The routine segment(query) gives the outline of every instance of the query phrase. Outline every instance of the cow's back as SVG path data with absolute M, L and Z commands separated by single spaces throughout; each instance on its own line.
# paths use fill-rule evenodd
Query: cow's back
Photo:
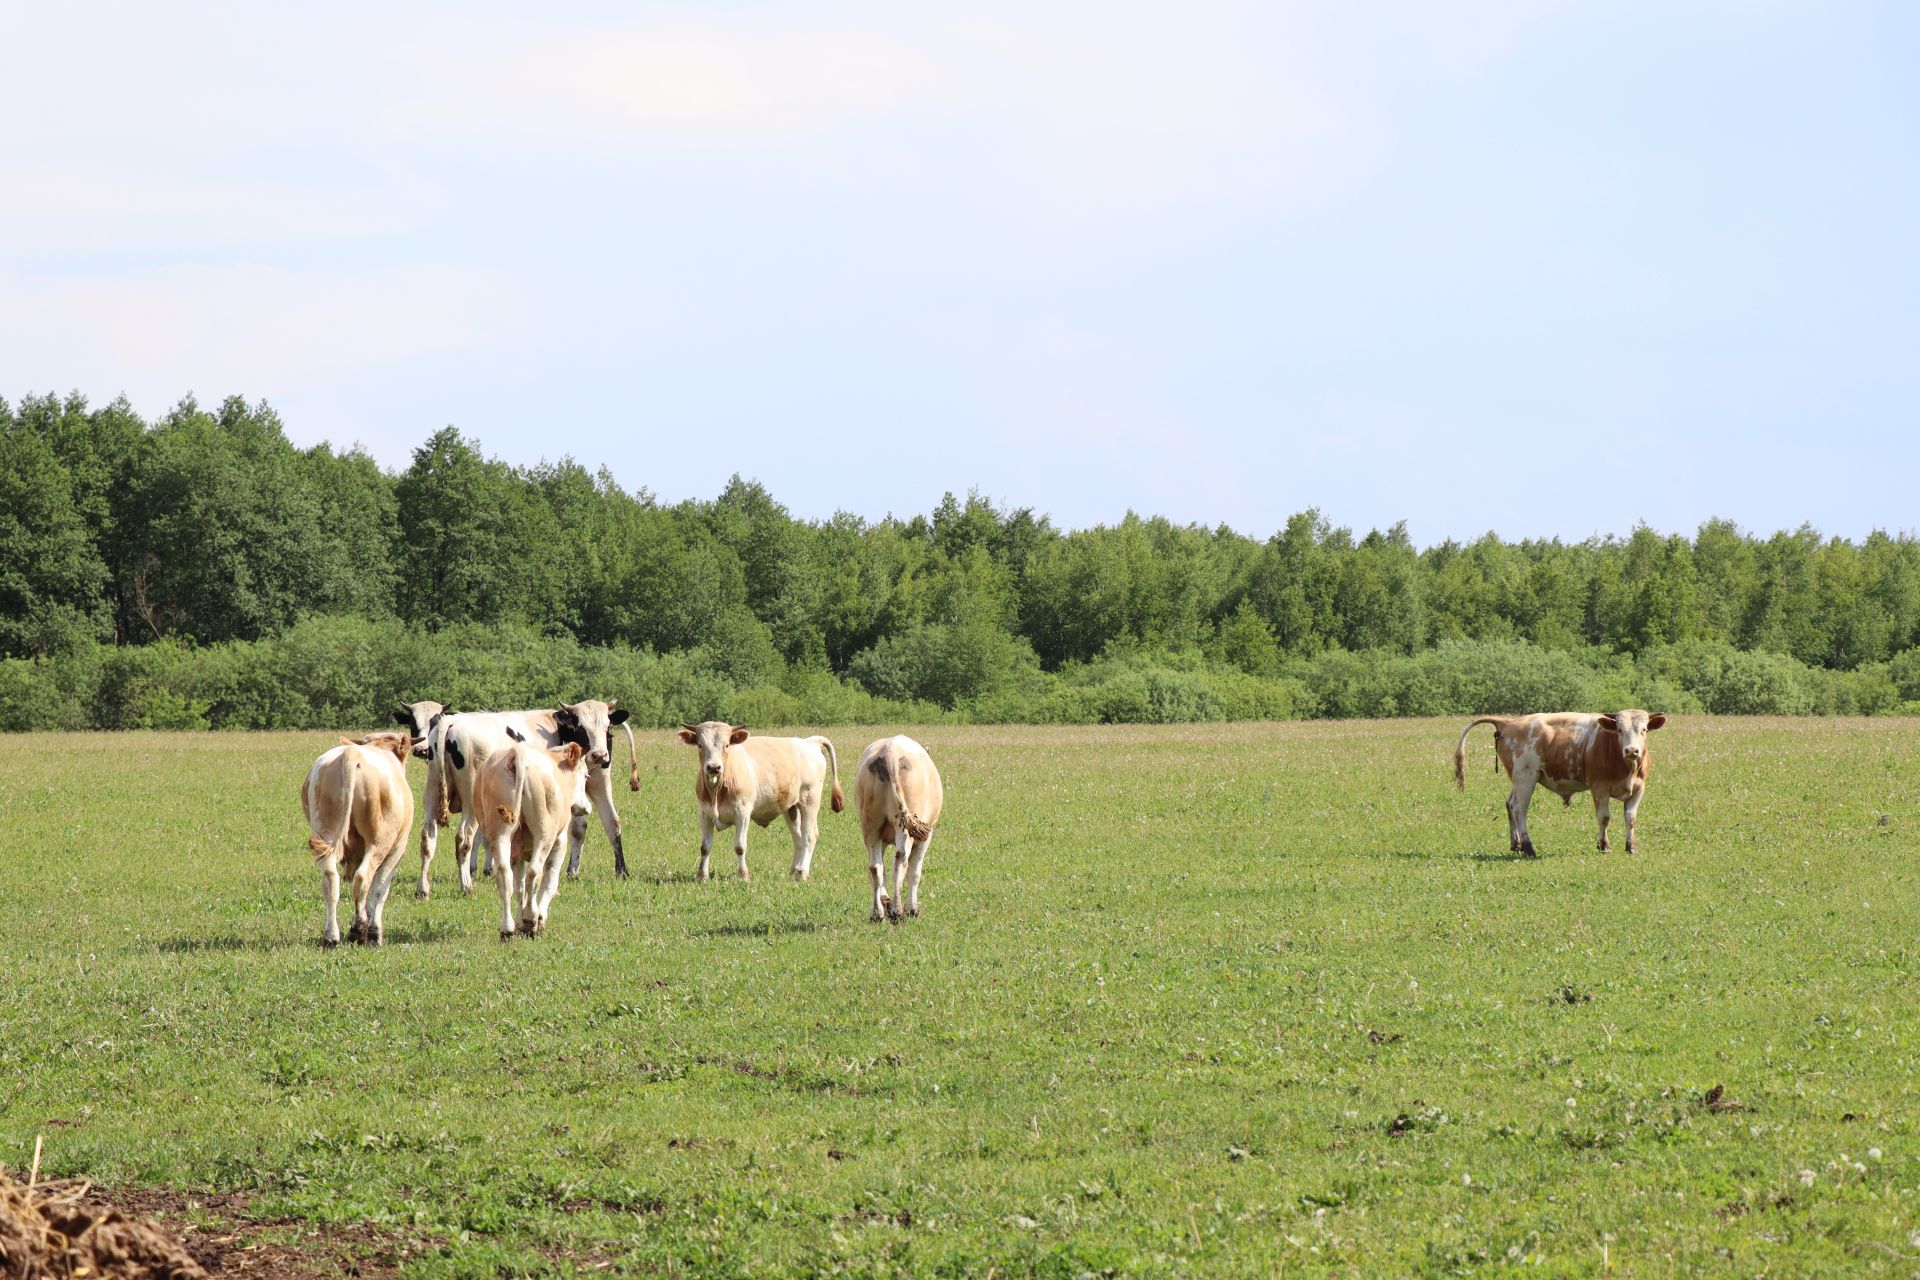
M 808 739 L 753 736 L 732 750 L 746 749 L 753 764 L 756 785 L 753 808 L 756 815 L 769 811 L 781 812 L 799 803 L 802 790 L 809 782 L 817 786 L 825 771 L 825 757 L 820 747 Z

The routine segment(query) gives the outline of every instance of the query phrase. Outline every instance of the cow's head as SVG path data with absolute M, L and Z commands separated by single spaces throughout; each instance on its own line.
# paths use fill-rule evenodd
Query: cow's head
M 581 746 L 592 766 L 605 769 L 612 765 L 612 729 L 628 720 L 629 712 L 617 707 L 617 699 L 604 701 L 588 700 L 558 708 L 555 713 L 557 732 L 562 743 L 575 743 Z
M 397 707 L 392 714 L 393 722 L 407 730 L 411 739 L 413 754 L 421 759 L 432 759 L 431 740 L 434 726 L 443 717 L 454 714 L 454 710 L 434 701 L 422 701 Z
M 412 739 L 406 733 L 380 732 L 367 735 L 357 740 L 352 740 L 353 745 L 391 752 L 404 766 Z M 351 741 L 343 738 L 342 743 Z
M 724 774 L 726 753 L 729 747 L 745 741 L 749 736 L 748 727 L 731 725 L 723 721 L 707 721 L 696 726 L 683 722 L 679 736 L 683 742 L 696 747 L 699 753 L 701 767 L 708 781 L 717 785 Z
M 1643 710 L 1630 709 L 1599 717 L 1598 724 L 1604 730 L 1615 733 L 1619 736 L 1622 752 L 1628 759 L 1638 761 L 1646 752 L 1646 734 L 1661 727 L 1666 721 L 1664 714 L 1651 714 Z
M 587 785 L 589 770 L 583 763 L 587 754 L 578 742 L 569 741 L 558 747 L 550 748 L 549 752 L 560 775 L 562 792 L 570 797 L 570 812 L 576 817 L 583 816 L 592 811 Z

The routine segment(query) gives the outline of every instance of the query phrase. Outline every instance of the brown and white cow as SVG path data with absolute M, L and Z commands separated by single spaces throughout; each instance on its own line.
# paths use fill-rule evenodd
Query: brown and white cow
M 827 737 L 775 738 L 751 736 L 747 728 L 717 720 L 695 725 L 683 723 L 679 738 L 699 750 L 695 792 L 699 803 L 701 835 L 697 880 L 710 879 L 710 853 L 715 828 L 735 828 L 734 846 L 740 879 L 750 879 L 746 857 L 748 819 L 766 828 L 776 816 L 784 816 L 793 839 L 794 857 L 791 873 L 795 879 L 807 880 L 819 832 L 818 814 L 831 768 L 831 809 L 837 813 L 844 810 L 844 794 L 837 776 L 837 753 Z
M 502 905 L 501 938 L 510 940 L 515 934 L 515 905 L 518 901 L 519 931 L 532 936 L 543 932 L 559 880 L 561 843 L 572 821 L 589 813 L 585 752 L 576 741 L 554 748 L 536 747 L 509 727 L 510 746 L 491 755 L 479 769 L 474 798 L 490 847 L 494 852 L 494 874 Z
M 355 918 L 348 939 L 377 946 L 384 941 L 383 911 L 393 877 L 403 856 L 415 805 L 404 767 L 412 740 L 403 733 L 378 733 L 358 740 L 344 739 L 316 759 L 301 787 L 301 804 L 311 832 L 308 845 L 320 867 L 322 896 L 327 910 L 322 942 L 331 948 L 340 942 L 337 912 L 342 868 L 352 880 Z
M 1631 708 L 1610 714 L 1558 713 L 1508 717 L 1484 716 L 1471 721 L 1459 736 L 1454 757 L 1456 782 L 1464 790 L 1465 742 L 1472 729 L 1481 724 L 1494 725 L 1497 761 L 1512 781 L 1507 804 L 1511 850 L 1535 857 L 1526 822 L 1530 801 L 1536 785 L 1543 786 L 1569 803 L 1576 792 L 1591 791 L 1598 823 L 1598 850 L 1609 851 L 1610 799 L 1624 799 L 1627 828 L 1627 853 L 1637 852 L 1637 815 L 1650 771 L 1647 735 L 1666 723 L 1666 716 Z
M 926 853 L 943 805 L 943 784 L 939 773 L 925 749 L 909 736 L 899 735 L 874 742 L 863 753 L 856 778 L 856 802 L 869 861 L 873 922 L 919 915 L 918 891 Z M 895 845 L 892 896 L 885 891 L 885 847 Z
M 551 710 L 442 714 L 428 739 L 427 816 L 420 835 L 422 866 L 416 894 L 425 899 L 430 893 L 430 866 L 436 851 L 438 827 L 448 824 L 451 813 L 463 815 L 454 842 L 463 893 L 472 894 L 476 842 L 483 833 L 472 801 L 477 770 L 492 753 L 510 744 L 506 731 L 510 726 L 531 742 L 548 747 L 579 743 L 588 762 L 588 796 L 614 849 L 616 877 L 627 878 L 621 823 L 613 799 L 610 771 L 613 760 L 612 730 L 627 723 L 628 711 L 617 708 L 617 700 L 586 700 Z M 580 814 L 569 825 L 569 876 L 578 876 L 588 819 Z M 626 726 L 630 752 L 630 790 L 639 790 L 632 729 Z

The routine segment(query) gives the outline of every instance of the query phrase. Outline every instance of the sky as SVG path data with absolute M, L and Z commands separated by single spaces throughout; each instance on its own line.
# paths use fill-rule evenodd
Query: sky
M 1760 532 L 1808 524 L 1843 537 L 1920 526 L 1920 4 L 1847 0 L 1461 0 L 917 3 L 62 5 L 0 0 L 0 396 L 76 391 L 158 416 L 187 395 L 269 401 L 296 443 L 360 444 L 391 469 L 447 423 L 516 465 L 569 456 L 667 500 L 716 496 L 734 472 L 762 481 L 798 517 L 926 512 L 949 490 L 1050 513 L 1063 528 L 1116 522 L 1127 510 L 1266 536 L 1307 506 L 1359 531 L 1405 520 L 1415 541 L 1685 532 L 1718 515 Z

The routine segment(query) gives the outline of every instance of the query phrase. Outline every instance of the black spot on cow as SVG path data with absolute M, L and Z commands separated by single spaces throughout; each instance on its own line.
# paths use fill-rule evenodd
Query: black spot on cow
M 869 771 L 877 778 L 883 781 L 889 780 L 889 773 L 886 760 L 884 756 L 875 758 L 868 764 Z
M 466 761 L 457 739 L 451 732 L 447 735 L 446 744 L 449 759 L 456 770 L 464 770 L 466 766 Z

